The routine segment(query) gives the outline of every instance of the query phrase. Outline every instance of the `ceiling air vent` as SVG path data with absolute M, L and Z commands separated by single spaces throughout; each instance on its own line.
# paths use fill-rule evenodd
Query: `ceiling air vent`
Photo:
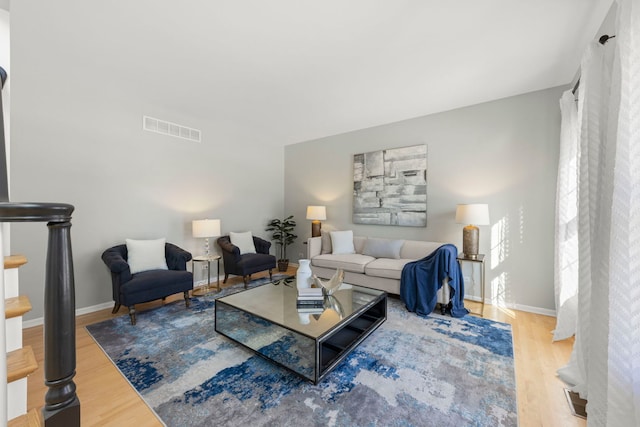
M 147 131 L 163 134 L 196 142 L 201 142 L 201 131 L 199 130 L 180 125 L 162 120 L 147 116 L 143 116 L 143 129 Z

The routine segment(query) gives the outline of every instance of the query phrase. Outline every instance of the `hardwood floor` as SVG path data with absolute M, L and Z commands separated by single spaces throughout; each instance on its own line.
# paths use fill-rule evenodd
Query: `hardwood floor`
M 563 384 L 554 373 L 569 360 L 573 340 L 551 343 L 551 332 L 555 326 L 555 318 L 551 317 L 485 305 L 484 317 L 511 324 L 513 330 L 519 423 L 521 427 L 537 426 L 586 427 L 586 421 L 572 415 L 563 392 Z M 77 337 L 77 372 L 75 380 L 81 405 L 81 420 L 83 426 L 161 426 L 162 424 L 93 340 L 84 327 L 90 324 L 117 316 L 127 315 L 126 309 L 122 308 L 115 316 L 108 309 L 80 316 L 76 318 Z M 38 370 L 28 378 L 28 409 L 43 407 L 45 391 L 43 369 L 43 333 L 41 326 L 23 330 L 23 343 L 33 347 L 39 366 Z M 161 304 L 161 300 L 137 306 L 138 312 Z M 479 310 L 474 302 L 468 301 L 464 304 L 473 311 Z M 241 278 L 234 277 L 229 279 L 228 285 L 241 282 Z M 295 274 L 295 268 L 290 267 L 288 274 Z M 181 299 L 181 295 L 176 295 L 175 299 Z

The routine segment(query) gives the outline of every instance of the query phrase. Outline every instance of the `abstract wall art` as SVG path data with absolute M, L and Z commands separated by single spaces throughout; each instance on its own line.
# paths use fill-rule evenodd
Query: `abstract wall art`
M 402 226 L 423 227 L 427 226 L 427 149 L 426 144 L 406 147 L 389 149 L 354 155 L 353 222 L 359 224 L 391 225 Z

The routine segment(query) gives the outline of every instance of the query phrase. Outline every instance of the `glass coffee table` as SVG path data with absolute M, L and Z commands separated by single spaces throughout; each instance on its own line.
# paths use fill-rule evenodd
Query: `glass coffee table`
M 333 295 L 324 297 L 323 308 L 296 308 L 297 293 L 295 279 L 291 278 L 278 281 L 217 299 L 215 314 L 215 330 L 267 359 L 290 370 L 316 385 L 387 318 L 387 293 L 380 291 L 344 283 Z

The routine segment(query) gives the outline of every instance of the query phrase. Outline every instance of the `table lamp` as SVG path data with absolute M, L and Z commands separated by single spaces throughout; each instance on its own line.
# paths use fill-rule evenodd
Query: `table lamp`
M 308 206 L 307 208 L 306 219 L 312 220 L 312 237 L 317 237 L 321 236 L 321 220 L 326 220 L 326 206 Z
M 472 259 L 476 259 L 478 254 L 479 242 L 479 230 L 477 225 L 490 225 L 488 206 L 487 204 L 458 204 L 456 211 L 456 223 L 463 224 L 467 224 L 463 230 L 463 256 Z
M 202 220 L 192 220 L 192 227 L 193 237 L 198 238 L 205 238 L 205 256 L 209 257 L 209 243 L 208 238 L 213 237 L 220 236 L 220 219 L 204 219 Z

